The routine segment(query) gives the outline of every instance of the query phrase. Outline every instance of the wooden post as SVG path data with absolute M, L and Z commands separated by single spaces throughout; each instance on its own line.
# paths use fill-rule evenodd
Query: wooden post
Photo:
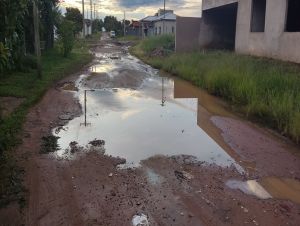
M 42 78 L 41 60 L 41 54 L 40 43 L 39 26 L 39 15 L 37 5 L 35 0 L 33 0 L 33 17 L 34 29 L 35 47 L 35 52 L 37 59 L 37 70 L 38 78 Z
M 86 104 L 87 104 L 87 100 L 86 96 L 87 90 L 85 90 L 84 93 L 84 102 L 85 116 L 85 123 L 84 121 L 85 127 L 87 126 L 86 117 L 86 113 L 87 109 Z

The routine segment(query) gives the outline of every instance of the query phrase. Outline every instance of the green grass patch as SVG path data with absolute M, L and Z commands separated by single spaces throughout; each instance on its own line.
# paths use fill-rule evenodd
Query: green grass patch
M 129 35 L 125 35 L 127 36 L 122 36 L 117 38 L 118 41 L 138 41 L 140 39 L 139 36 Z
M 211 94 L 222 97 L 238 108 L 246 117 L 264 124 L 278 131 L 283 135 L 287 136 L 299 144 L 300 140 L 300 65 L 262 58 L 254 57 L 250 56 L 238 55 L 232 52 L 220 51 L 214 51 L 187 53 L 174 53 L 165 57 L 149 57 L 149 54 L 153 49 L 173 45 L 173 42 L 168 44 L 166 39 L 163 43 L 159 38 L 153 38 L 142 41 L 131 49 L 131 52 L 153 66 L 171 73 L 191 82 L 196 85 L 207 90 Z
M 0 207 L 5 205 L 14 200 L 21 200 L 20 192 L 23 188 L 20 182 L 22 177 L 20 169 L 16 165 L 15 160 L 13 157 L 13 150 L 20 142 L 18 136 L 21 132 L 23 123 L 30 107 L 37 103 L 52 84 L 70 74 L 78 71 L 85 65 L 92 60 L 92 56 L 90 55 L 86 46 L 82 43 L 77 43 L 76 46 L 68 58 L 64 58 L 57 48 L 54 49 L 43 54 L 42 59 L 42 66 L 43 72 L 42 79 L 38 79 L 36 71 L 30 69 L 28 72 L 14 72 L 0 77 L 0 96 L 12 96 L 25 98 L 25 100 L 13 113 L 6 117 L 0 119 L 0 179 L 1 183 L 0 188 Z

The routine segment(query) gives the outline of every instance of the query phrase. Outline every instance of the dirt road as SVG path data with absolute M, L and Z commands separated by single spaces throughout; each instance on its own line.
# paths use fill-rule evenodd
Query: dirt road
M 183 81 L 167 76 L 161 78 L 159 72 L 129 54 L 126 43 L 119 43 L 105 38 L 93 50 L 96 59 L 90 66 L 77 74 L 67 78 L 48 91 L 42 100 L 29 112 L 24 128 L 23 144 L 17 150 L 19 161 L 25 168 L 26 172 L 25 184 L 28 190 L 27 206 L 18 218 L 13 205 L 1 214 L 1 225 L 53 226 L 58 225 L 133 225 L 134 221 L 144 218 L 144 225 L 300 225 L 300 166 L 299 149 L 277 135 L 241 119 L 229 111 L 223 102 L 201 90 Z M 40 154 L 41 138 L 52 133 L 60 137 L 58 141 L 61 149 L 55 153 Z M 84 125 L 84 93 L 87 89 L 87 126 Z M 105 144 L 90 144 L 94 139 L 104 140 Z

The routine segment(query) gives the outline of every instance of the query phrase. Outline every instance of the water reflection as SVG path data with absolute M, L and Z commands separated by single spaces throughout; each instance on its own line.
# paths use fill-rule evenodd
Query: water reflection
M 100 66 L 95 70 L 104 72 L 109 75 L 117 73 L 125 68 L 138 72 L 136 76 L 142 75 L 143 81 L 139 89 L 117 88 L 103 88 L 89 93 L 87 106 L 85 102 L 86 88 L 83 83 L 78 82 L 79 93 L 78 97 L 82 106 L 86 106 L 88 110 L 84 116 L 93 126 L 83 127 L 78 126 L 82 121 L 82 117 L 76 118 L 69 122 L 67 131 L 61 130 L 59 134 L 59 144 L 62 149 L 58 154 L 60 157 L 64 153 L 63 149 L 67 148 L 70 142 L 75 141 L 80 145 L 84 146 L 93 139 L 101 139 L 106 141 L 105 147 L 107 154 L 126 158 L 128 165 L 137 166 L 141 160 L 146 159 L 152 156 L 161 154 L 170 156 L 183 154 L 196 156 L 199 160 L 224 166 L 234 164 L 241 170 L 235 160 L 235 156 L 230 153 L 230 148 L 223 143 L 220 134 L 216 132 L 210 124 L 210 113 L 230 116 L 216 100 L 198 89 L 181 80 L 167 77 L 158 77 L 157 71 L 130 56 L 123 56 L 121 60 L 109 61 Z M 88 74 L 80 78 L 86 80 Z

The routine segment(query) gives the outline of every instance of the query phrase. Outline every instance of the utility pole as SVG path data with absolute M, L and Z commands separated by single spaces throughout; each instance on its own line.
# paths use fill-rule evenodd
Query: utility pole
M 39 22 L 38 9 L 35 0 L 33 0 L 33 18 L 34 28 L 35 46 L 35 52 L 37 59 L 37 70 L 38 78 L 42 78 L 41 60 L 41 54 L 40 43 L 39 26 Z
M 94 3 L 94 19 L 96 19 L 96 3 Z
M 123 23 L 124 31 L 124 38 L 126 35 L 126 26 L 125 21 L 126 23 L 125 10 L 124 12 L 124 25 Z
M 90 23 L 91 29 L 91 34 L 92 32 L 92 28 L 93 16 L 92 18 L 93 10 L 93 0 L 90 0 L 90 13 L 91 25 Z
M 164 0 L 164 13 L 163 26 L 163 34 L 165 34 L 165 8 L 166 2 L 165 1 L 167 0 Z
M 82 20 L 83 26 L 83 38 L 85 38 L 85 11 L 84 4 L 84 0 L 82 0 L 82 7 L 83 21 Z

